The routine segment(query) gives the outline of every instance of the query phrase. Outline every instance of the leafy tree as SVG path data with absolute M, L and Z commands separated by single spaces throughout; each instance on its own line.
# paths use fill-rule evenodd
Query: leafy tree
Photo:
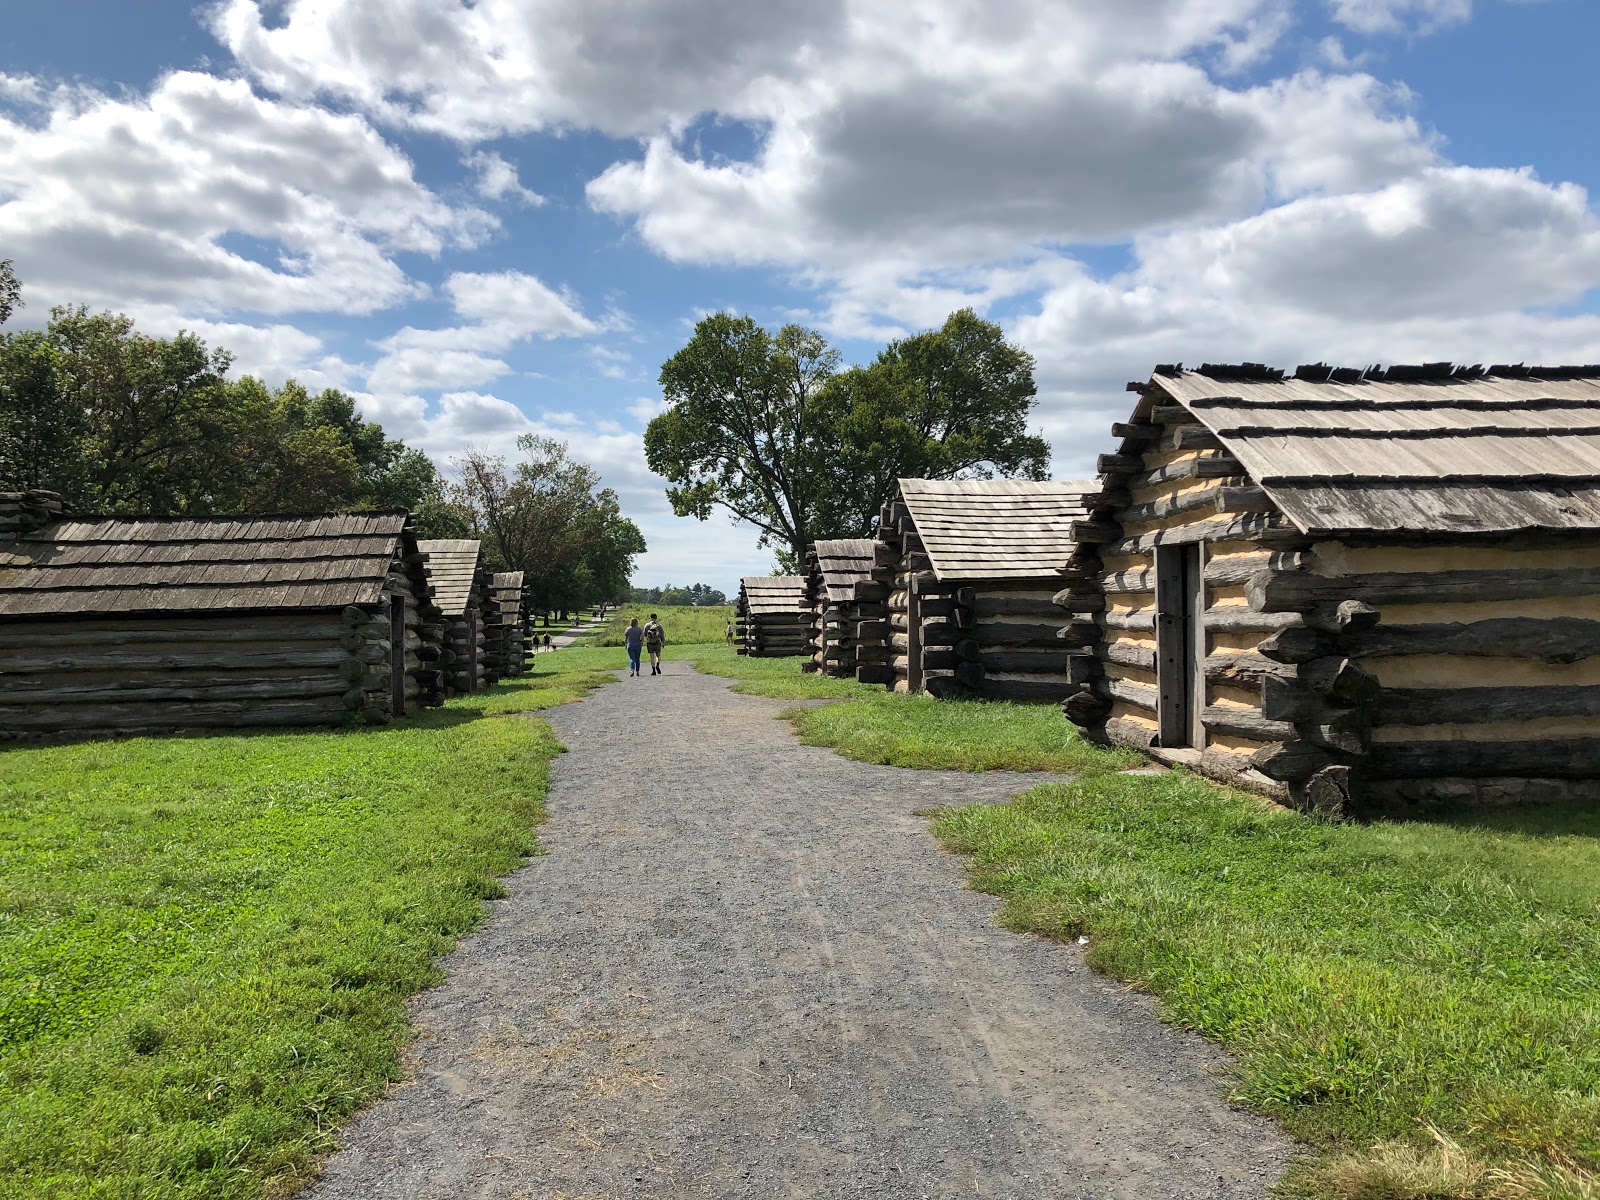
M 831 379 L 820 400 L 825 422 L 838 452 L 831 459 L 832 485 L 822 490 L 821 526 L 845 536 L 869 536 L 881 507 L 898 478 L 1048 478 L 1050 448 L 1044 438 L 1028 433 L 1027 422 L 1036 394 L 1031 353 L 1006 341 L 1002 329 L 965 308 L 952 314 L 941 328 L 891 342 L 869 366 L 849 369 Z
M 789 324 L 772 336 L 751 318 L 718 313 L 700 320 L 688 345 L 664 364 L 659 379 L 670 408 L 650 422 L 645 435 L 647 465 L 671 483 L 666 493 L 676 514 L 706 520 L 718 505 L 761 531 L 760 543 L 801 559 L 811 538 L 830 447 L 817 402 L 821 387 L 836 369 L 840 357 L 817 332 Z
M 648 464 L 669 481 L 667 493 L 675 512 L 705 520 L 718 505 L 761 531 L 761 544 L 774 548 L 780 572 L 796 572 L 811 541 L 818 537 L 867 536 L 897 477 L 1047 477 L 1049 444 L 1026 430 L 1036 391 L 1031 354 L 1007 342 L 1000 327 L 965 308 L 951 315 L 942 327 L 893 342 L 868 366 L 837 372 L 838 356 L 817 333 L 790 325 L 771 336 L 750 318 L 716 314 L 700 322 L 687 346 L 664 364 L 660 380 L 670 409 L 649 423 L 645 437 Z
M 520 437 L 517 444 L 522 456 L 509 470 L 504 458 L 471 451 L 460 462 L 461 480 L 453 497 L 468 515 L 474 535 L 484 538 L 490 559 L 499 569 L 522 570 L 535 609 L 564 612 L 613 596 L 626 586 L 634 558 L 647 547 L 636 525 L 622 515 L 615 492 L 602 486 L 594 468 L 570 458 L 565 443 L 531 434 Z
M 0 260 L 0 324 L 4 324 L 15 309 L 22 306 L 20 282 L 16 279 L 11 259 Z

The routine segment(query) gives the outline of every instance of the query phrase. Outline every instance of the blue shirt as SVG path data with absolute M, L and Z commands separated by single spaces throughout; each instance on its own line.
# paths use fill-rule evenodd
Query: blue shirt
M 644 635 L 643 629 L 637 626 L 629 626 L 625 632 L 625 640 L 626 648 L 632 652 L 637 652 L 641 647 Z

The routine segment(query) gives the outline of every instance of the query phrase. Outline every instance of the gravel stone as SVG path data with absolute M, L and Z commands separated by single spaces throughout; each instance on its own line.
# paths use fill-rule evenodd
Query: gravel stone
M 650 1197 L 1141 1197 L 1263 1197 L 1292 1148 L 1272 1125 L 1225 1103 L 1216 1049 L 1159 1021 L 1153 1002 L 1087 970 L 1075 949 L 996 927 L 997 901 L 966 889 L 962 861 L 940 850 L 919 810 L 1006 798 L 1050 776 L 905 770 L 853 762 L 799 742 L 775 716 L 784 703 L 730 694 L 727 681 L 669 662 L 662 677 L 621 678 L 584 701 L 545 714 L 570 752 L 555 761 L 543 855 L 512 875 L 487 924 L 446 959 L 447 982 L 416 999 L 412 1077 L 352 1121 L 308 1200 Z

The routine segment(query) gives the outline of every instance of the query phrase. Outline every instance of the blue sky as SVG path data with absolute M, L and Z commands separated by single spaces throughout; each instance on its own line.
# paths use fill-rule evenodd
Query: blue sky
M 999 322 L 1038 358 L 1038 425 L 1053 441 L 1058 478 L 1084 474 L 1128 404 L 1120 386 L 1160 361 L 1600 361 L 1600 226 L 1592 201 L 1600 155 L 1600 77 L 1586 60 L 1600 27 L 1594 0 L 812 0 L 477 0 L 227 0 L 205 4 L 66 0 L 13 7 L 0 29 L 0 256 L 13 258 L 27 290 L 19 324 L 42 323 L 51 304 L 81 302 L 128 312 L 154 333 L 189 327 L 235 352 L 238 370 L 348 389 L 393 433 L 425 447 L 444 465 L 468 444 L 509 453 L 519 432 L 553 433 L 601 470 L 650 540 L 636 583 L 707 582 L 724 589 L 771 564 L 749 529 L 673 518 L 643 460 L 640 432 L 660 404 L 655 375 L 701 314 L 723 308 L 822 328 L 852 362 L 968 303 Z

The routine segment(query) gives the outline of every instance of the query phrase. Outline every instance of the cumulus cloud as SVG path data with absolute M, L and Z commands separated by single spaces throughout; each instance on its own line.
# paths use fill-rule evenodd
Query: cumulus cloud
M 374 392 L 407 392 L 478 386 L 510 373 L 511 367 L 496 355 L 532 338 L 585 337 L 611 327 L 584 315 L 575 297 L 521 271 L 488 273 L 457 272 L 448 277 L 443 288 L 462 323 L 438 328 L 404 327 L 376 343 L 384 353 L 369 373 L 367 387 Z
M 463 160 L 464 164 L 476 173 L 475 187 L 478 194 L 486 199 L 515 202 L 526 207 L 537 207 L 546 203 L 543 196 L 521 184 L 516 167 L 499 154 L 483 151 L 477 151 L 467 155 Z
M 1468 21 L 1472 12 L 1472 0 L 1330 0 L 1331 14 L 1334 20 L 1355 31 L 1366 34 L 1384 34 L 1402 32 L 1409 28 L 1429 32 L 1448 25 Z
M 420 290 L 395 261 L 397 251 L 435 255 L 448 247 L 476 244 L 494 225 L 481 210 L 449 206 L 415 179 L 410 163 L 361 117 L 260 98 L 242 81 L 183 71 L 161 79 L 146 97 L 118 98 L 41 88 L 34 120 L 0 114 L 0 238 L 24 279 L 47 298 L 116 305 L 164 304 L 200 312 L 244 310 L 273 314 L 316 311 L 369 312 L 407 300 Z

